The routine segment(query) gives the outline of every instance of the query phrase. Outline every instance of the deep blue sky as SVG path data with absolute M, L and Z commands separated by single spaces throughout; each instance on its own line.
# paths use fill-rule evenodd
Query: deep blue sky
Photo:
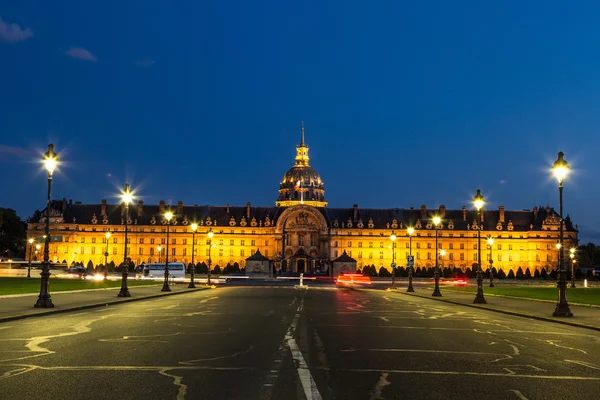
M 15 208 L 23 219 L 45 206 L 45 178 L 37 162 L 49 142 L 54 142 L 64 162 L 54 180 L 53 197 L 99 203 L 104 197 L 113 202 L 118 187 L 129 181 L 147 203 L 182 201 L 187 204 L 274 205 L 280 179 L 293 162 L 301 121 L 305 121 L 312 166 L 322 175 L 330 207 L 420 207 L 470 207 L 475 190 L 480 187 L 488 202 L 487 208 L 528 209 L 545 204 L 558 208 L 558 189 L 548 170 L 561 149 L 574 169 L 565 184 L 565 209 L 580 226 L 582 241 L 600 241 L 600 192 L 595 175 L 600 169 L 600 50 L 599 4 L 595 2 L 533 1 L 472 2 L 328 1 L 223 1 L 55 2 L 23 0 L 0 4 L 0 206 Z

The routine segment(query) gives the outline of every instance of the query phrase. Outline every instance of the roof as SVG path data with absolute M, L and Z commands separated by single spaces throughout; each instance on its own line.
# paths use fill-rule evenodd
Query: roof
M 270 259 L 261 254 L 260 250 L 257 250 L 254 254 L 247 258 L 246 257 L 246 261 L 270 261 Z
M 344 251 L 342 255 L 332 261 L 335 263 L 336 262 L 356 262 L 356 260 L 351 257 Z

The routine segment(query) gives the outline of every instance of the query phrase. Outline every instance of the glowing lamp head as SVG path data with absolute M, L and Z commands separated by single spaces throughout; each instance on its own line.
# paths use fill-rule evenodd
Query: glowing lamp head
M 111 237 L 111 232 L 109 231 L 108 230 L 105 234 L 105 236 L 107 239 Z
M 162 248 L 160 245 L 158 246 L 157 247 L 157 251 L 160 252 L 161 252 Z
M 36 250 L 39 250 L 41 247 L 41 245 L 39 244 L 36 245 Z
M 575 255 L 574 253 L 570 253 L 570 255 L 569 255 L 571 259 L 574 259 Z
M 574 254 L 576 251 L 576 249 L 574 248 L 570 248 L 570 253 L 574 255 Z
M 58 153 L 57 155 L 54 151 L 54 145 L 49 143 L 48 147 L 48 151 L 44 154 L 43 159 L 44 166 L 50 176 L 51 176 L 56 168 L 57 165 L 59 160 Z
M 166 221 L 170 222 L 173 217 L 173 213 L 169 211 L 168 210 L 165 214 L 165 217 Z
M 414 229 L 413 227 L 408 227 L 407 230 L 408 235 L 411 236 L 413 235 L 415 230 Z
M 121 196 L 124 203 L 127 205 L 131 203 L 133 199 L 133 197 L 132 193 L 130 189 L 130 185 L 128 183 L 125 185 L 125 189 L 122 193 L 122 196 Z
M 558 153 L 558 158 L 554 163 L 552 168 L 553 172 L 559 183 L 562 183 L 568 173 L 570 167 L 564 158 L 563 159 L 564 155 L 563 151 Z
M 198 228 L 198 224 L 196 223 L 192 223 L 190 227 L 192 231 L 192 232 L 196 232 Z
M 441 251 L 440 249 L 440 254 L 443 258 L 446 254 L 446 251 L 442 249 Z
M 490 245 L 490 246 L 494 244 L 494 238 L 490 237 L 487 240 L 488 245 Z
M 437 226 L 441 223 L 441 218 L 439 216 L 435 216 L 433 219 L 434 226 L 438 227 Z
M 474 198 L 474 202 L 475 208 L 479 211 L 483 207 L 484 203 L 484 199 L 481 193 L 480 189 L 477 189 L 477 192 Z
M 396 239 L 396 235 L 394 231 L 393 230 L 390 236 L 390 240 L 395 241 Z
M 214 231 L 213 233 L 212 228 L 210 228 L 208 234 L 209 239 L 212 239 L 214 235 Z
M 557 249 L 560 249 L 561 248 L 561 244 L 560 243 L 556 243 L 556 245 L 555 245 Z
M 31 238 L 27 241 L 31 244 L 33 244 L 34 240 L 35 239 Z

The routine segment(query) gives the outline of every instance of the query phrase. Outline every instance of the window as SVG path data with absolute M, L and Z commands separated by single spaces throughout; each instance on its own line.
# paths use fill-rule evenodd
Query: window
M 335 250 L 334 253 L 334 258 L 338 258 L 338 250 Z
M 139 238 L 139 244 L 144 244 L 144 238 Z
M 348 243 L 348 247 L 352 247 L 352 243 L 350 240 Z
M 552 261 L 552 257 L 549 253 L 547 256 L 547 260 L 548 262 Z M 82 253 L 83 255 L 83 252 Z
M 117 248 L 115 247 L 112 248 L 113 252 L 113 255 L 117 255 Z
M 416 243 L 416 248 L 419 249 L 420 247 L 420 243 Z
M 82 237 L 81 239 L 81 243 L 85 243 L 85 237 Z
M 369 259 L 372 260 L 373 258 L 373 254 L 371 251 L 369 254 Z
M 477 253 L 473 253 L 473 260 L 475 261 L 479 260 L 477 258 Z
M 80 253 L 81 255 L 85 254 L 85 249 L 82 245 L 80 249 Z
M 234 256 L 234 250 L 232 249 L 230 249 L 230 253 L 229 254 L 230 256 Z
M 547 250 L 551 250 L 551 244 L 547 244 Z M 83 244 L 83 241 L 82 242 Z
M 176 243 L 176 238 L 173 238 L 171 244 L 175 245 Z
M 334 243 L 334 247 L 338 247 L 338 241 L 335 241 Z
M 512 244 L 509 244 L 508 247 L 509 250 L 513 250 L 513 248 Z
M 251 240 L 251 246 L 255 246 L 255 240 Z
M 540 250 L 540 245 L 538 242 L 536 245 L 536 250 Z
M 410 247 L 408 242 L 406 243 L 405 244 L 405 248 L 409 248 Z
M 234 245 L 234 241 L 232 238 L 230 241 L 230 246 L 233 246 Z
M 460 249 L 463 250 L 464 250 L 464 243 L 461 243 L 460 245 Z
M 420 252 L 417 252 L 416 257 L 417 260 L 420 260 Z
M 384 247 L 384 243 L 382 242 L 380 242 L 380 248 L 383 248 Z
M 427 252 L 427 260 L 431 260 L 431 252 Z
M 432 248 L 432 244 L 431 243 L 427 243 L 427 248 L 430 249 Z
M 152 248 L 154 247 L 150 248 L 150 256 L 154 256 L 154 248 Z
M 361 248 L 362 248 L 362 242 L 358 242 L 358 247 Z
M 219 246 L 223 246 L 223 239 L 220 239 L 219 242 Z
M 241 240 L 240 245 L 243 246 L 245 245 L 245 240 Z
M 373 248 L 373 242 L 369 242 L 369 248 Z
M 176 254 L 176 248 L 173 247 L 172 250 L 172 256 L 175 256 Z
M 453 249 L 453 243 L 450 243 L 449 245 L 449 249 Z
M 223 248 L 219 248 L 219 256 L 222 257 L 223 255 Z
M 449 260 L 452 260 L 450 261 L 454 260 L 453 253 L 449 253 Z
M 502 245 L 500 244 L 497 245 L 497 250 L 502 250 Z
M 359 251 L 358 254 L 358 258 L 362 258 L 362 251 Z
M 268 246 L 269 244 L 268 240 L 265 240 L 265 246 Z M 336 241 L 336 245 L 337 247 L 337 243 Z
M 183 241 L 183 245 L 187 245 L 187 238 L 184 238 Z
M 139 247 L 138 250 L 138 255 L 142 256 L 143 254 L 143 248 Z
M 183 250 L 183 256 L 186 256 L 187 254 L 187 248 L 184 247 Z
M 502 261 L 502 254 L 498 254 L 497 257 L 497 261 Z
M 242 256 L 243 258 L 244 254 L 244 249 L 241 249 L 240 252 L 240 256 Z
M 476 250 L 477 248 L 477 244 L 473 244 L 473 249 Z
M 536 254 L 536 262 L 539 262 L 540 261 L 540 257 L 539 254 Z
M 464 253 L 460 253 L 460 260 L 463 261 L 464 261 Z
M 161 238 L 161 244 L 164 244 L 162 245 L 166 244 L 166 239 L 165 238 Z
M 96 254 L 95 252 L 96 248 L 97 247 L 93 246 L 91 248 L 91 254 Z M 56 248 L 54 249 L 55 251 L 56 253 Z
M 150 244 L 155 244 L 155 239 L 153 238 L 150 239 Z
M 103 237 L 102 239 L 102 243 L 105 244 L 107 241 L 106 237 Z
M 96 239 L 94 236 L 92 239 L 92 243 L 96 243 Z
M 383 256 L 383 251 L 380 251 L 379 256 L 380 260 L 381 259 L 385 258 Z
M 265 252 L 264 251 L 266 257 L 268 257 L 269 253 L 268 249 L 266 249 Z
M 509 254 L 509 261 L 513 261 L 512 254 Z
M 316 246 L 317 244 L 317 236 L 315 234 L 311 234 L 310 237 L 310 245 L 312 246 Z

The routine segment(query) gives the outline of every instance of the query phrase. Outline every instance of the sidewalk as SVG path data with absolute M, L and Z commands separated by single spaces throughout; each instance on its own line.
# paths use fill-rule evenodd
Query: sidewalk
M 405 295 L 416 296 L 449 303 L 484 309 L 497 312 L 540 320 L 548 321 L 600 331 L 600 307 L 594 306 L 578 305 L 570 304 L 570 309 L 574 316 L 572 317 L 553 317 L 552 314 L 555 309 L 556 302 L 538 300 L 515 298 L 486 294 L 484 289 L 484 294 L 487 304 L 474 304 L 473 301 L 475 294 L 455 291 L 448 289 L 441 288 L 442 297 L 432 297 L 431 294 L 433 289 L 428 287 L 416 288 L 414 293 L 407 293 L 405 288 L 397 290 Z
M 9 295 L 0 297 L 0 322 L 3 322 L 25 318 L 104 306 L 165 296 L 183 294 L 209 288 L 198 283 L 196 289 L 188 289 L 188 283 L 170 284 L 171 292 L 161 292 L 162 284 L 143 286 L 129 286 L 130 297 L 117 297 L 120 287 L 94 290 L 69 291 L 50 293 L 54 308 L 33 308 L 39 294 Z

